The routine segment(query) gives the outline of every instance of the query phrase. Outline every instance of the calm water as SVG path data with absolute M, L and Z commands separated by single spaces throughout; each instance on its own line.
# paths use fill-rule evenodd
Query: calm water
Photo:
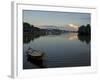
M 23 50 L 23 69 L 29 69 L 44 68 L 48 68 L 63 67 L 67 67 L 84 66 L 90 66 L 90 40 L 89 36 L 78 36 L 77 33 L 68 33 L 64 34 L 58 35 L 53 35 L 39 36 L 34 38 L 32 34 L 30 35 L 26 35 L 24 39 Z M 30 58 L 26 55 L 26 53 L 29 47 L 30 47 L 35 50 L 40 50 L 44 52 L 45 53 L 41 60 L 37 61 L 38 60 L 34 60 Z

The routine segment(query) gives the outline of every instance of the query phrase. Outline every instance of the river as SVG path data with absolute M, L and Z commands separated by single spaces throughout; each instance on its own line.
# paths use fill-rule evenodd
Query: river
M 90 66 L 91 64 L 91 54 L 90 49 L 91 43 L 90 45 L 90 40 L 89 36 L 78 36 L 78 34 L 76 33 L 63 33 L 65 34 L 55 35 L 48 35 L 36 37 L 37 38 L 32 38 L 32 34 L 29 38 L 29 36 L 24 39 L 27 41 L 23 42 L 23 69 L 33 69 L 44 68 L 48 68 L 65 67 L 73 67 L 86 66 Z M 44 52 L 45 53 L 42 60 L 38 61 L 34 60 L 29 58 L 26 53 L 29 47 L 30 47 L 35 50 L 40 50 Z

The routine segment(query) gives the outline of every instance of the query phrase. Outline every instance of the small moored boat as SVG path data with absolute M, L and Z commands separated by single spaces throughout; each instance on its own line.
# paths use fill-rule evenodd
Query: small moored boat
M 37 59 L 41 59 L 43 56 L 44 54 L 45 53 L 39 50 L 34 50 L 31 48 L 30 47 L 27 51 L 27 55 L 31 57 L 32 58 Z

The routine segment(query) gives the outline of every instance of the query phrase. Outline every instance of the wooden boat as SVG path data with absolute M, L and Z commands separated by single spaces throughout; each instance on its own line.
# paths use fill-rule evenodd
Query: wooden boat
M 32 58 L 35 59 L 39 59 L 37 60 L 41 59 L 42 59 L 42 58 L 44 54 L 45 53 L 39 50 L 34 50 L 31 48 L 30 47 L 27 51 L 27 55 Z

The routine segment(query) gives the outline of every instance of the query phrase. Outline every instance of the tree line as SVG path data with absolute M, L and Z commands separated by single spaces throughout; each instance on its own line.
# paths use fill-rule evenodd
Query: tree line
M 84 25 L 80 26 L 78 30 L 78 34 L 81 35 L 90 35 L 91 33 L 91 28 L 90 24 L 85 25 L 87 26 Z

